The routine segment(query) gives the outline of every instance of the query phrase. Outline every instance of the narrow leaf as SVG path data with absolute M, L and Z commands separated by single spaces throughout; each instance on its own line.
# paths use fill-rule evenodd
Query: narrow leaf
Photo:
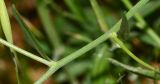
M 108 30 L 108 24 L 105 22 L 105 18 L 96 0 L 90 0 L 90 2 L 94 11 L 97 18 L 98 24 L 99 22 L 100 27 L 103 32 L 107 32 Z
M 80 5 L 77 0 L 64 0 L 66 4 L 72 12 L 75 16 L 76 15 L 77 18 L 82 21 L 85 21 L 85 16 L 84 11 L 83 11 L 81 6 Z
M 5 4 L 4 1 L 5 0 L 0 0 L 0 20 L 2 27 L 2 29 L 6 38 L 9 43 L 13 44 L 12 33 L 11 26 L 8 13 L 7 14 L 7 9 Z M 18 84 L 20 84 L 20 82 L 19 78 L 20 80 L 19 75 L 19 70 L 18 57 L 15 51 L 10 48 L 11 51 L 14 56 L 14 58 L 13 59 L 15 64 L 15 68 L 17 79 Z
M 45 0 L 36 0 L 37 8 L 41 21 L 44 27 L 44 29 L 49 39 L 50 43 L 51 43 L 53 48 L 57 49 L 61 47 L 61 42 L 57 33 L 51 20 L 49 14 L 49 9 L 47 7 L 45 2 L 43 1 Z
M 2 28 L 3 31 L 8 42 L 13 43 L 12 36 L 11 25 L 10 24 L 9 17 L 7 11 L 7 9 L 5 5 L 4 0 L 0 0 L 0 17 Z
M 16 19 L 20 25 L 21 30 L 22 29 L 27 40 L 28 43 L 29 41 L 29 44 L 37 50 L 42 57 L 49 60 L 49 58 L 43 50 L 41 46 L 36 38 L 32 33 L 33 32 L 30 32 L 29 28 L 28 28 L 22 19 L 20 15 L 16 9 L 14 5 L 12 8 L 13 8 L 13 14 Z

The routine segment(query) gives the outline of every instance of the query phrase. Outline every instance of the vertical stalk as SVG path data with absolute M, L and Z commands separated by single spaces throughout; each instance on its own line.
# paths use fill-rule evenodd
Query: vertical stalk
M 146 63 L 133 54 L 123 43 L 119 38 L 118 39 L 116 33 L 112 33 L 112 34 L 111 38 L 124 50 L 127 54 L 137 62 L 142 65 L 149 69 L 153 70 L 154 72 L 155 70 L 155 68 Z
M 92 7 L 95 13 L 99 24 L 102 31 L 105 32 L 108 30 L 108 25 L 106 23 L 105 19 L 103 18 L 105 18 L 99 6 L 96 1 L 97 0 L 90 0 Z

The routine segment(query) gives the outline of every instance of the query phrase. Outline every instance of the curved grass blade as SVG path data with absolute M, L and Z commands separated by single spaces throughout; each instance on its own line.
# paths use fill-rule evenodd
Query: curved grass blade
M 13 44 L 12 33 L 11 26 L 8 13 L 7 14 L 7 10 L 4 0 L 0 0 L 0 20 L 2 27 L 2 31 L 3 31 L 6 38 L 9 43 Z M 17 80 L 18 84 L 20 84 L 20 79 L 19 75 L 20 77 L 19 70 L 18 57 L 15 51 L 10 48 L 11 51 L 13 55 L 14 55 L 13 60 L 15 64 L 15 68 Z
M 1 13 L 0 11 L 0 17 L 2 28 L 3 31 L 8 42 L 13 43 L 12 34 L 11 27 L 9 19 L 9 15 L 8 15 L 6 6 L 5 5 L 4 0 L 1 0 L 0 3 L 0 9 Z
M 20 14 L 18 12 L 15 7 L 16 6 L 12 6 L 13 10 L 13 14 L 16 19 L 20 25 L 21 30 L 22 29 L 27 40 L 27 43 L 28 41 L 30 45 L 35 48 L 42 57 L 48 60 L 50 60 L 50 59 L 43 50 L 41 46 L 36 38 L 32 33 L 33 32 L 30 32 L 29 28 L 27 26 L 21 18 Z

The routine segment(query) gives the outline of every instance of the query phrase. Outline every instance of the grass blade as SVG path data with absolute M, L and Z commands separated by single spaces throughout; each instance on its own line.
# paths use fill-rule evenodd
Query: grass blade
M 0 8 L 1 12 L 0 13 L 0 17 L 2 28 L 3 31 L 8 42 L 13 43 L 12 34 L 11 27 L 8 14 L 7 11 L 7 9 L 5 5 L 4 0 L 1 0 L 0 3 Z
M 49 9 L 48 9 L 46 4 L 44 0 L 36 0 L 37 8 L 40 18 L 44 27 L 44 29 L 47 35 L 52 46 L 53 49 L 54 47 L 54 53 L 53 58 L 54 60 L 58 60 L 63 52 L 64 48 L 61 42 L 60 38 L 57 33 L 55 29 L 51 19 L 50 18 L 49 13 Z
M 7 9 L 5 5 L 4 0 L 1 0 L 0 3 L 0 12 L 1 10 L 0 15 L 0 20 L 2 27 L 2 29 L 6 38 L 9 43 L 13 44 L 12 33 L 11 26 L 8 13 L 7 14 Z M 18 57 L 15 51 L 10 48 L 10 49 L 14 56 L 13 60 L 15 64 L 15 68 L 17 80 L 18 84 L 20 84 L 20 79 L 19 75 L 20 77 L 19 70 Z
M 105 18 L 99 6 L 100 5 L 98 5 L 96 0 L 90 0 L 92 7 L 95 13 L 99 24 L 102 31 L 105 32 L 108 30 L 108 25 L 106 23 L 104 18 Z
M 32 31 L 31 33 L 28 27 L 27 27 L 23 20 L 22 18 L 21 20 L 21 17 L 17 10 L 16 9 L 14 5 L 13 8 L 13 13 L 16 19 L 20 25 L 20 27 L 23 31 L 30 45 L 32 45 L 32 47 L 34 47 L 39 53 L 42 57 L 48 60 L 51 60 L 49 58 L 45 53 L 42 48 L 39 44 L 38 41 L 32 33 Z
M 61 43 L 59 38 L 55 30 L 52 22 L 49 15 L 49 11 L 46 5 L 43 1 L 44 0 L 37 0 L 37 7 L 40 18 L 44 27 L 44 31 L 45 30 L 48 37 L 53 47 L 53 48 L 57 49 L 61 46 L 60 42 Z
M 66 4 L 69 8 L 73 14 L 74 15 L 80 20 L 84 22 L 85 20 L 85 16 L 84 12 L 81 7 L 80 4 L 78 4 L 77 0 L 64 0 Z

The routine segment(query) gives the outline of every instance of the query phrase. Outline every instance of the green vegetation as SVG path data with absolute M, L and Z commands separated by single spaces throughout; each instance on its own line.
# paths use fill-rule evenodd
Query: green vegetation
M 156 14 L 156 10 L 160 7 L 160 1 L 156 0 L 151 1 L 147 0 L 141 0 L 134 5 L 128 0 L 112 1 L 103 0 L 101 1 L 105 3 L 101 3 L 97 0 L 65 0 L 60 3 L 56 1 L 46 0 L 36 0 L 34 9 L 38 11 L 36 15 L 40 18 L 35 18 L 42 24 L 39 24 L 42 29 L 37 28 L 22 14 L 18 11 L 17 7 L 18 0 L 11 6 L 12 10 L 11 16 L 13 16 L 22 31 L 24 38 L 28 46 L 25 50 L 14 45 L 11 26 L 12 21 L 9 18 L 4 0 L 0 0 L 0 21 L 2 30 L 4 34 L 0 39 L 0 43 L 10 48 L 9 52 L 13 53 L 13 60 L 15 64 L 15 71 L 17 79 L 17 83 L 22 84 L 27 84 L 26 80 L 27 81 L 33 82 L 32 80 L 27 73 L 27 69 L 34 66 L 29 66 L 29 62 L 32 63 L 31 59 L 45 65 L 48 68 L 43 75 L 39 76 L 39 79 L 34 82 L 34 84 L 41 84 L 50 78 L 58 83 L 85 84 L 105 84 L 128 83 L 125 81 L 130 81 L 129 77 L 133 74 L 137 74 L 136 80 L 134 80 L 134 84 L 142 81 L 140 77 L 150 78 L 156 83 L 160 78 L 160 73 L 159 69 L 150 63 L 158 63 L 158 59 L 160 54 L 159 50 L 160 46 L 160 38 L 158 33 L 160 25 L 159 17 L 154 16 L 150 16 L 148 20 L 146 19 L 147 16 Z M 44 67 L 45 66 L 37 64 L 36 66 Z M 157 20 L 152 21 L 151 17 L 152 18 L 156 18 Z M 26 51 L 28 47 L 32 52 Z M 105 5 L 107 4 L 112 4 L 109 6 Z M 128 11 L 125 10 L 125 5 Z M 151 5 L 155 5 L 152 8 Z M 26 57 L 31 58 L 27 59 Z M 144 12 L 142 11 L 147 10 Z M 150 22 L 148 25 L 149 20 Z

